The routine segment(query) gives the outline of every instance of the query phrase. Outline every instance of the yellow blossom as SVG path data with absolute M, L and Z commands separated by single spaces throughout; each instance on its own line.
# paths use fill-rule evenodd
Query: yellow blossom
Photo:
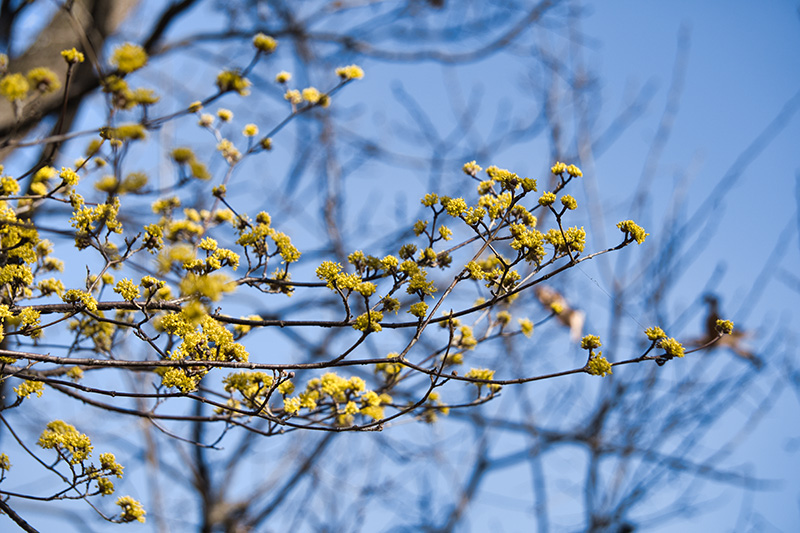
M 518 321 L 521 327 L 521 331 L 526 337 L 530 338 L 532 335 L 534 330 L 534 326 L 533 322 L 529 319 L 525 318 L 526 319 L 519 319 Z
M 577 166 L 573 165 L 568 165 L 570 166 L 567 166 L 566 170 L 569 175 L 573 177 L 578 177 L 582 176 L 582 172 Z
M 586 349 L 592 350 L 602 346 L 602 344 L 599 337 L 595 335 L 585 335 L 581 341 L 581 348 Z
M 218 74 L 216 81 L 217 87 L 223 92 L 235 91 L 242 96 L 246 96 L 249 92 L 250 81 L 243 77 L 238 70 L 227 70 Z
M 262 33 L 259 33 L 253 37 L 253 44 L 256 49 L 262 52 L 271 53 L 276 49 L 277 45 L 277 41 L 273 37 L 266 35 Z
M 216 113 L 222 122 L 229 122 L 231 121 L 233 117 L 233 113 L 229 110 L 224 108 L 219 108 Z
M 75 427 L 60 420 L 56 420 L 47 424 L 46 428 L 42 433 L 37 444 L 44 449 L 54 449 L 58 450 L 60 455 L 66 456 L 67 461 L 71 464 L 80 464 L 90 456 L 93 448 L 91 441 L 88 436 L 77 431 Z
M 110 63 L 123 73 L 129 73 L 141 68 L 147 63 L 148 57 L 143 47 L 132 43 L 125 43 L 114 50 L 110 59 Z
M 28 398 L 32 394 L 36 394 L 37 397 L 42 397 L 44 390 L 44 385 L 42 382 L 26 380 L 18 386 L 13 388 L 18 397 L 23 398 Z
M 597 354 L 588 361 L 586 370 L 590 375 L 604 376 L 612 374 L 612 365 L 602 356 L 602 352 Z
M 638 244 L 642 244 L 648 235 L 643 228 L 639 226 L 632 220 L 626 220 L 618 223 L 617 226 L 625 235 L 626 240 L 635 240 Z
M 563 205 L 569 210 L 573 210 L 577 208 L 577 202 L 573 196 L 569 195 L 563 195 L 560 200 Z
M 302 99 L 313 105 L 319 102 L 322 95 L 321 95 L 320 91 L 313 87 L 309 87 L 302 90 Z
M 485 380 L 493 380 L 495 372 L 494 370 L 486 369 L 481 369 L 471 368 L 465 375 L 465 377 L 474 379 Z M 489 384 L 489 390 L 494 393 L 500 390 L 502 386 L 495 384 Z M 479 382 L 474 382 L 472 383 L 477 386 L 479 392 L 485 383 Z
M 134 283 L 126 278 L 119 281 L 114 289 L 114 291 L 122 296 L 122 298 L 128 301 L 132 301 L 139 297 L 140 293 L 139 286 Z
M 84 54 L 78 51 L 74 48 L 62 50 L 61 55 L 65 60 L 68 64 L 72 64 L 81 63 L 84 61 Z
M 8 100 L 12 102 L 16 101 L 20 101 L 25 99 L 30 88 L 28 80 L 22 74 L 16 73 L 15 74 L 5 75 L 0 81 L 0 94 L 2 95 Z
M 284 95 L 284 99 L 290 102 L 294 105 L 298 105 L 302 102 L 303 98 L 298 90 L 293 89 L 291 90 L 287 90 Z
M 336 69 L 336 74 L 344 80 L 357 79 L 362 79 L 364 76 L 364 71 L 358 66 L 353 64 L 348 66 L 342 67 Z
M 539 205 L 545 206 L 549 206 L 553 204 L 556 199 L 556 195 L 551 192 L 544 192 L 541 196 L 538 201 Z
M 145 511 L 140 503 L 129 496 L 119 497 L 116 503 L 121 509 L 120 516 L 120 520 L 125 523 L 135 521 L 143 523 L 145 522 Z
M 734 325 L 732 321 L 726 320 L 718 319 L 715 325 L 716 331 L 722 334 L 727 334 L 729 335 L 733 333 Z
M 426 316 L 428 309 L 428 305 L 424 302 L 419 302 L 412 304 L 409 308 L 408 313 L 409 313 L 418 318 L 422 319 Z
M 48 94 L 57 91 L 61 86 L 57 76 L 53 71 L 45 67 L 40 67 L 29 70 L 27 74 L 27 78 L 31 85 L 38 91 L 43 94 Z
M 9 176 L 2 176 L 0 179 L 0 195 L 5 196 L 11 196 L 15 194 L 19 191 L 20 187 L 17 181 L 13 178 Z
M 685 350 L 680 342 L 673 338 L 669 338 L 665 339 L 661 339 L 658 346 L 666 352 L 670 356 L 682 358 L 685 354 Z
M 650 327 L 645 330 L 645 333 L 649 340 L 656 341 L 667 337 L 666 333 L 659 327 Z
M 476 177 L 477 175 L 482 169 L 476 162 L 475 160 L 470 162 L 463 165 L 462 169 L 464 173 L 473 177 Z

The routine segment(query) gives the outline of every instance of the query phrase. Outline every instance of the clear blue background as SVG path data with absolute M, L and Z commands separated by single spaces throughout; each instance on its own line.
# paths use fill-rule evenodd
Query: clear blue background
M 797 2 L 777 1 L 643 2 L 626 1 L 573 4 L 582 13 L 571 30 L 586 69 L 603 105 L 591 110 L 596 119 L 591 133 L 600 134 L 643 87 L 653 87 L 654 95 L 648 106 L 612 145 L 582 168 L 595 182 L 610 220 L 625 218 L 664 110 L 676 60 L 681 27 L 688 35 L 687 64 L 675 122 L 668 142 L 652 170 L 655 189 L 662 193 L 663 203 L 653 202 L 638 220 L 656 237 L 677 186 L 683 187 L 687 217 L 702 209 L 718 225 L 711 241 L 693 257 L 673 305 L 675 312 L 694 305 L 697 311 L 684 323 L 684 335 L 699 334 L 703 324 L 699 296 L 709 284 L 722 296 L 725 314 L 754 335 L 750 344 L 760 348 L 779 330 L 789 346 L 798 346 L 800 327 L 797 310 L 800 299 L 800 180 L 800 120 L 797 95 L 800 91 L 800 23 Z M 369 164 L 348 176 L 348 218 L 368 217 L 370 230 L 379 236 L 416 217 L 419 195 L 436 187 L 456 197 L 464 184 L 459 164 L 477 157 L 474 147 L 484 142 L 492 147 L 492 157 L 483 166 L 494 164 L 533 177 L 544 177 L 552 161 L 542 139 L 518 139 L 496 146 L 491 127 L 500 110 L 507 110 L 509 119 L 527 125 L 540 110 L 531 88 L 537 77 L 531 50 L 520 47 L 475 63 L 445 67 L 432 63 L 405 65 L 363 61 L 367 76 L 334 97 L 334 107 L 354 113 L 359 130 L 395 147 L 400 154 L 425 156 L 414 143 L 403 143 L 403 137 L 425 134 L 446 137 L 457 129 L 454 119 L 477 86 L 483 96 L 473 115 L 481 127 L 450 151 L 441 172 L 419 177 L 414 166 Z M 748 493 L 743 499 L 739 490 L 712 486 L 700 496 L 710 511 L 695 518 L 662 526 L 647 522 L 646 531 L 734 531 L 741 508 L 753 508 L 755 518 L 746 527 L 760 531 L 796 531 L 800 525 L 800 484 L 798 388 L 788 384 L 788 369 L 769 364 L 772 353 L 761 352 L 768 363 L 766 384 L 780 389 L 773 406 L 759 422 L 759 426 L 726 461 L 727 465 L 779 483 L 771 490 Z M 527 531 L 528 499 L 515 500 L 507 492 L 518 480 L 507 472 L 491 478 L 470 515 L 473 532 L 489 529 L 500 514 L 517 518 L 502 523 L 502 530 Z M 256 171 L 282 183 L 289 161 L 281 159 L 279 147 L 301 131 L 291 129 L 277 137 L 273 159 Z M 226 99 L 219 105 L 235 109 L 238 129 L 246 120 L 268 125 L 276 116 L 239 106 L 237 98 Z M 205 7 L 192 12 L 192 25 L 175 27 L 175 35 L 215 26 Z M 399 87 L 414 100 L 430 121 L 424 125 L 408 117 L 399 102 Z M 576 50 L 554 33 L 541 30 L 556 56 Z M 144 72 L 143 79 L 158 87 L 178 65 L 168 62 L 157 65 L 164 75 Z M 280 54 L 258 73 L 266 81 L 280 69 L 294 70 Z M 301 243 L 321 227 L 317 220 L 289 233 Z M 740 167 L 736 163 L 766 130 L 768 142 Z M 275 182 L 264 179 L 245 191 L 252 196 L 272 194 Z M 175 81 L 175 94 L 191 97 L 192 76 Z M 711 192 L 721 185 L 727 192 L 715 205 L 703 204 Z M 196 134 L 167 128 L 160 134 L 179 140 Z M 212 73 L 193 70 L 207 94 Z M 137 40 L 136 23 L 128 25 L 123 39 Z M 164 166 L 155 158 L 145 170 L 159 173 Z M 586 298 L 603 303 L 602 288 Z M 98 117 L 84 116 L 85 126 L 92 127 Z M 587 266 L 587 276 L 598 278 L 595 267 Z M 301 182 L 293 186 L 314 188 L 315 183 Z M 638 252 L 637 258 L 647 258 L 647 247 Z M 636 366 L 618 372 L 637 372 Z M 324 88 L 325 81 L 309 80 Z

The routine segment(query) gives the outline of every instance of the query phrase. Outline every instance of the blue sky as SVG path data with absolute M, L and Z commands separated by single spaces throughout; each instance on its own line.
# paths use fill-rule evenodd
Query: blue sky
M 755 336 L 751 342 L 762 347 L 779 326 L 794 340 L 800 330 L 797 309 L 800 293 L 784 280 L 800 271 L 798 216 L 800 163 L 798 97 L 800 90 L 800 24 L 796 2 L 691 2 L 588 2 L 577 32 L 584 39 L 584 62 L 597 79 L 603 105 L 596 123 L 601 132 L 640 88 L 652 83 L 656 93 L 646 110 L 609 150 L 593 161 L 602 196 L 622 214 L 628 207 L 664 110 L 678 52 L 678 37 L 682 27 L 688 34 L 687 65 L 672 133 L 655 167 L 654 187 L 663 194 L 664 205 L 653 204 L 643 216 L 654 236 L 677 186 L 686 194 L 680 204 L 689 217 L 702 207 L 715 222 L 716 232 L 682 277 L 674 311 L 694 303 L 698 309 L 684 326 L 684 336 L 698 334 L 703 318 L 699 297 L 709 285 L 722 296 L 724 313 Z M 679 524 L 683 532 L 736 529 L 741 508 L 752 508 L 756 519 L 749 526 L 764 531 L 792 531 L 800 525 L 800 485 L 797 447 L 798 396 L 789 388 L 784 388 L 758 428 L 726 463 L 779 482 L 776 489 L 747 495 L 714 486 L 697 498 L 706 499 L 713 512 Z M 367 67 L 372 79 L 340 96 L 345 103 L 400 85 L 430 114 L 431 123 L 441 135 L 452 121 L 452 85 L 443 80 L 455 78 L 466 86 L 475 81 L 484 93 L 482 112 L 487 121 L 505 104 L 517 110 L 513 117 L 521 119 L 536 108 L 519 96 L 526 86 L 522 57 L 502 57 L 452 69 L 431 65 Z M 502 150 L 488 163 L 537 177 L 548 164 L 542 144 L 521 143 Z M 717 185 L 727 190 L 720 201 L 701 207 Z M 660 528 L 649 522 L 647 531 L 673 531 L 674 523 Z M 475 512 L 475 530 L 481 529 L 481 512 Z M 499 499 L 488 488 L 485 503 Z M 780 374 L 782 369 L 772 367 L 769 372 Z M 644 246 L 640 257 L 648 256 Z
M 665 201 L 650 204 L 640 220 L 656 239 L 677 187 L 686 195 L 680 204 L 689 219 L 719 184 L 730 188 L 719 203 L 704 208 L 717 227 L 712 239 L 692 258 L 672 304 L 674 314 L 699 303 L 700 295 L 709 285 L 722 296 L 725 314 L 754 335 L 753 344 L 760 347 L 779 329 L 798 341 L 800 285 L 792 285 L 792 277 L 800 278 L 800 244 L 798 208 L 800 201 L 800 115 L 796 96 L 800 90 L 800 24 L 797 2 L 652 2 L 588 2 L 574 35 L 581 39 L 583 62 L 597 81 L 598 103 L 595 132 L 603 131 L 642 87 L 654 87 L 652 102 L 609 149 L 595 158 L 590 170 L 611 218 L 624 219 L 667 101 L 681 28 L 688 30 L 687 66 L 674 128 L 653 170 L 654 187 Z M 432 134 L 443 139 L 457 130 L 454 118 L 476 90 L 482 93 L 481 106 L 473 111 L 479 127 L 447 155 L 448 168 L 425 175 L 411 165 L 368 164 L 349 175 L 345 183 L 348 192 L 347 219 L 365 218 L 374 234 L 388 233 L 417 216 L 418 199 L 434 182 L 455 197 L 464 186 L 459 164 L 476 157 L 471 148 L 482 143 L 492 144 L 493 120 L 506 109 L 511 123 L 527 124 L 537 112 L 537 100 L 528 97 L 537 69 L 523 48 L 476 63 L 444 68 L 432 63 L 416 65 L 363 63 L 368 76 L 335 96 L 336 111 L 352 113 L 359 128 L 405 154 L 429 155 L 405 139 Z M 742 502 L 740 492 L 714 486 L 698 497 L 709 501 L 714 511 L 680 524 L 682 531 L 734 530 L 741 505 L 751 505 L 758 517 L 750 526 L 761 531 L 793 531 L 800 525 L 800 473 L 797 395 L 785 387 L 753 432 L 725 463 L 782 482 L 778 490 L 750 493 Z M 508 489 L 524 483 L 506 473 L 491 478 L 471 519 L 474 532 L 491 525 L 487 522 L 512 507 L 516 518 L 502 524 L 509 531 L 526 530 L 525 513 L 529 500 L 509 498 Z M 542 140 L 523 140 L 496 147 L 491 161 L 478 161 L 484 166 L 494 164 L 541 180 L 552 163 Z M 250 167 L 256 178 L 234 194 L 260 201 L 274 192 L 276 180 L 282 185 L 290 162 L 279 157 L 281 147 L 303 132 L 288 128 L 276 141 L 275 157 Z M 759 152 L 740 169 L 735 162 L 783 112 L 785 121 Z M 219 104 L 264 124 L 275 119 L 267 110 L 249 109 L 235 97 L 227 97 Z M 174 91 L 182 96 L 213 78 L 198 68 L 175 82 Z M 187 122 L 158 133 L 170 142 L 201 139 Z M 401 108 L 401 93 L 407 94 L 426 115 L 431 123 L 419 124 Z M 683 321 L 681 333 L 690 337 L 701 331 L 702 307 Z M 294 230 L 293 239 L 312 241 L 321 224 L 316 219 Z M 255 72 L 266 78 L 287 67 L 279 55 Z M 143 77 L 153 85 L 163 81 L 174 65 L 167 62 Z M 602 290 L 588 293 L 586 306 L 608 304 Z M 554 54 L 569 53 L 567 44 L 548 34 Z M 601 270 L 589 264 L 585 271 L 602 285 Z M 648 249 L 630 250 L 634 260 L 648 260 Z M 163 161 L 151 160 L 146 171 L 163 172 Z M 660 528 L 650 522 L 647 531 L 672 531 L 675 523 Z M 569 456 L 556 457 L 554 465 L 569 465 Z M 125 37 L 136 41 L 137 28 L 132 26 Z M 334 79 L 311 80 L 323 88 Z M 770 376 L 779 375 L 783 369 L 769 366 Z M 296 186 L 311 189 L 317 184 L 303 181 Z M 88 128 L 98 117 L 84 116 Z M 637 372 L 635 366 L 619 372 Z

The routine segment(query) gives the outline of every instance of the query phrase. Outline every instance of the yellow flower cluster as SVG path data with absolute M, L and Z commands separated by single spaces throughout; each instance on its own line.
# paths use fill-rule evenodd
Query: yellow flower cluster
M 598 348 L 602 346 L 599 336 L 593 335 L 587 335 L 582 338 L 581 343 L 581 348 L 591 350 Z
M 544 247 L 545 237 L 541 232 L 534 228 L 530 228 L 523 224 L 512 224 L 509 228 L 511 234 L 513 238 L 510 245 L 512 249 L 518 250 L 520 254 L 527 261 L 538 265 L 545 256 L 546 252 Z
M 61 86 L 57 76 L 53 71 L 45 67 L 39 67 L 30 70 L 27 74 L 27 78 L 29 82 L 36 90 L 42 94 L 49 94 L 58 90 Z
M 562 196 L 560 200 L 563 205 L 569 210 L 573 210 L 577 208 L 577 202 L 573 196 L 567 194 Z
M 413 304 L 412 304 L 407 312 L 418 318 L 422 319 L 426 316 L 428 309 L 428 305 L 424 302 L 418 302 Z
M 110 203 L 99 204 L 94 207 L 83 206 L 76 208 L 70 220 L 71 225 L 77 230 L 75 240 L 77 249 L 86 248 L 89 244 L 89 239 L 98 229 L 94 224 L 99 223 L 101 227 L 104 226 L 109 232 L 122 233 L 122 224 L 118 221 L 117 217 L 120 206 L 119 197 L 114 196 Z
M 132 301 L 136 299 L 140 296 L 140 289 L 138 285 L 126 278 L 119 281 L 114 289 L 114 291 L 122 296 L 122 298 L 128 301 Z
M 285 263 L 292 263 L 298 261 L 301 255 L 301 254 L 294 245 L 292 245 L 290 237 L 283 233 L 272 230 L 270 236 L 273 240 L 278 250 L 278 251 Z
M 466 174 L 473 177 L 477 177 L 477 174 L 483 169 L 476 162 L 474 159 L 473 161 L 463 164 L 462 171 Z
M 486 211 L 482 208 L 469 207 L 466 212 L 462 213 L 462 218 L 468 225 L 473 226 L 477 225 L 486 215 Z
M 361 277 L 357 274 L 347 274 L 342 272 L 342 266 L 339 262 L 325 261 L 316 269 L 316 275 L 320 280 L 325 281 L 328 288 L 334 290 L 352 291 L 362 282 Z
M 367 390 L 364 380 L 359 377 L 353 377 L 346 379 L 333 372 L 329 372 L 318 378 L 311 379 L 306 386 L 306 390 L 296 397 L 292 398 L 284 398 L 284 409 L 287 414 L 293 415 L 303 408 L 314 411 L 329 398 L 333 402 L 329 405 L 337 416 L 336 420 L 339 425 L 348 425 L 352 423 L 355 415 L 360 414 L 371 419 L 376 420 L 383 418 L 385 404 L 392 403 L 392 398 L 386 394 L 379 394 L 373 391 Z M 361 404 L 360 409 L 357 402 Z
M 238 70 L 226 70 L 217 75 L 216 84 L 221 92 L 225 92 L 236 91 L 240 96 L 245 96 L 249 94 L 249 89 L 247 88 L 251 85 L 250 81 L 243 77 Z
M 179 313 L 171 313 L 163 316 L 157 324 L 159 328 L 182 339 L 180 345 L 170 353 L 170 359 L 175 360 L 248 361 L 249 355 L 242 345 L 235 342 L 233 334 L 215 319 L 205 313 L 200 305 L 189 304 Z M 170 368 L 162 373 L 162 385 L 166 387 L 176 387 L 185 393 L 195 389 L 208 370 L 198 368 Z M 195 327 L 199 322 L 200 328 Z
M 246 406 L 251 409 L 263 408 L 265 400 L 273 385 L 274 381 L 273 377 L 263 372 L 238 372 L 230 374 L 223 379 L 224 389 L 230 393 L 238 392 L 244 400 Z
M 685 353 L 685 349 L 680 342 L 673 338 L 668 338 L 660 340 L 658 346 L 662 349 L 669 355 L 673 357 L 684 357 Z
M 110 59 L 110 64 L 116 67 L 117 70 L 125 74 L 133 72 L 145 66 L 148 60 L 148 56 L 143 47 L 132 43 L 125 43 L 114 50 Z
M 279 393 L 285 396 L 294 392 L 295 387 L 291 380 L 285 380 L 278 385 L 277 389 Z
M 86 309 L 92 312 L 97 312 L 97 302 L 93 296 L 87 292 L 74 289 L 69 289 L 61 299 L 66 303 L 76 303 L 80 302 Z
M 77 366 L 73 366 L 68 370 L 66 375 L 72 380 L 76 382 L 83 378 L 83 370 Z
M 146 512 L 140 503 L 129 496 L 119 497 L 116 503 L 121 509 L 120 516 L 120 521 L 126 523 L 136 521 L 144 524 Z
M 734 326 L 733 321 L 727 320 L 718 319 L 715 325 L 716 331 L 720 332 L 720 333 L 729 335 L 733 333 Z
M 383 318 L 383 313 L 376 311 L 370 311 L 359 316 L 355 319 L 352 327 L 358 331 L 367 332 L 378 332 L 382 330 L 380 322 Z
M 48 181 L 59 175 L 58 171 L 54 168 L 50 166 L 44 166 L 35 173 L 30 185 L 30 190 L 32 194 L 45 195 L 48 191 Z
M 75 427 L 60 420 L 56 420 L 47 424 L 46 428 L 42 433 L 37 443 L 42 449 L 55 449 L 71 464 L 79 464 L 88 458 L 91 454 L 93 447 L 88 436 L 77 431 Z
M 114 128 L 102 128 L 100 132 L 100 136 L 105 139 L 115 141 L 142 140 L 146 138 L 146 132 L 144 126 L 140 124 L 124 124 Z
M 445 209 L 448 214 L 453 217 L 458 217 L 464 213 L 467 209 L 467 205 L 466 201 L 462 198 L 450 198 L 445 196 L 440 198 L 440 203 Z
M 569 175 L 573 177 L 578 177 L 582 176 L 582 172 L 577 166 L 570 164 L 572 165 L 567 166 L 566 170 Z
M 84 60 L 84 54 L 78 51 L 74 48 L 62 50 L 61 55 L 65 60 L 69 64 L 73 64 L 82 63 Z
M 645 333 L 649 340 L 653 341 L 657 341 L 667 337 L 666 333 L 659 327 L 650 327 L 645 330 Z
M 512 193 L 509 191 L 498 195 L 486 194 L 480 197 L 478 204 L 481 207 L 486 209 L 490 218 L 494 220 L 501 218 L 512 203 L 513 197 Z
M 191 175 L 196 178 L 202 180 L 207 180 L 211 178 L 211 176 L 205 164 L 197 160 L 193 151 L 187 147 L 179 147 L 172 150 L 171 158 L 180 165 L 188 164 Z M 176 198 L 169 200 L 172 201 L 178 202 L 178 204 L 170 207 L 177 207 L 179 204 L 179 200 Z M 160 210 L 156 210 L 154 203 L 154 212 L 160 212 Z
M 179 287 L 183 296 L 205 297 L 212 301 L 218 301 L 226 292 L 233 292 L 236 288 L 236 284 L 230 280 L 229 276 L 222 273 L 204 274 L 200 275 L 190 272 L 181 280 Z
M 63 167 L 59 175 L 65 184 L 73 187 L 77 185 L 79 181 L 79 175 L 75 171 L 70 168 Z
M 518 321 L 520 325 L 521 331 L 526 337 L 530 338 L 532 335 L 534 330 L 534 326 L 533 322 L 529 319 L 525 318 L 526 319 L 519 319 Z
M 223 122 L 229 122 L 233 119 L 233 115 L 232 111 L 229 110 L 224 108 L 221 108 L 217 110 L 217 117 Z
M 226 139 L 222 139 L 217 145 L 217 149 L 226 160 L 229 164 L 233 165 L 241 159 L 241 153 L 230 140 Z
M 359 66 L 355 65 L 348 65 L 350 66 L 340 67 L 336 69 L 336 74 L 344 80 L 358 79 L 362 79 L 364 76 L 364 72 Z
M 556 195 L 551 192 L 544 192 L 541 196 L 538 201 L 539 205 L 544 206 L 549 206 L 553 204 L 556 200 Z
M 19 398 L 28 398 L 32 394 L 36 394 L 37 397 L 42 397 L 44 390 L 44 386 L 43 382 L 26 380 L 18 386 L 13 388 L 14 392 L 16 393 Z
M 454 340 L 454 345 L 460 349 L 470 350 L 474 349 L 478 342 L 474 335 L 471 327 L 467 326 L 461 326 L 459 329 L 459 337 Z
M 628 239 L 635 240 L 638 244 L 642 244 L 648 235 L 643 228 L 639 226 L 632 220 L 626 220 L 618 223 L 617 226 L 625 235 L 626 242 Z
M 319 102 L 322 95 L 319 90 L 313 87 L 309 87 L 304 89 L 303 89 L 301 94 L 304 101 L 308 102 L 310 104 L 315 104 Z
M 504 169 L 501 169 L 495 166 L 491 166 L 486 169 L 486 172 L 492 183 L 499 183 L 502 189 L 508 191 L 513 191 L 522 184 L 525 191 L 536 190 L 536 181 L 528 178 L 521 179 L 517 174 Z
M 39 325 L 40 319 L 40 312 L 32 307 L 25 307 L 20 311 L 19 318 L 24 326 L 28 326 L 35 327 Z
M 54 278 L 48 278 L 39 281 L 37 286 L 42 296 L 47 296 L 53 294 L 59 295 L 59 297 L 63 295 L 64 290 L 64 286 L 62 281 L 58 279 Z
M 603 377 L 612 374 L 612 365 L 602 356 L 602 352 L 601 352 L 591 357 L 587 364 L 587 373 L 594 375 Z
M 361 397 L 360 399 L 362 406 L 352 414 L 359 413 L 374 420 L 378 420 L 384 417 L 385 404 L 390 403 L 392 400 L 390 396 L 386 394 L 380 394 L 380 395 L 373 391 L 366 391 Z
M 484 380 L 494 380 L 495 370 L 471 368 L 464 376 L 468 378 Z M 496 384 L 489 384 L 488 389 L 493 393 L 498 392 L 503 386 Z M 486 383 L 476 382 L 472 383 L 477 386 L 479 392 Z
M 293 106 L 302 103 L 303 99 L 301 93 L 297 90 L 291 89 L 293 90 L 287 90 L 284 95 L 284 99 L 290 102 Z
M 50 253 L 50 249 L 40 238 L 34 226 L 25 223 L 18 218 L 15 210 L 6 202 L 0 200 L 0 219 L 5 223 L 0 226 L 0 249 L 2 249 L 5 260 L 0 268 L 0 285 L 9 284 L 12 299 L 18 294 L 26 295 L 29 291 L 28 287 L 33 281 L 33 273 L 30 266 L 40 260 L 47 266 L 46 256 Z M 40 250 L 39 244 L 44 245 Z
M 30 89 L 30 85 L 25 76 L 19 73 L 13 73 L 0 78 L 0 95 L 1 95 L 11 102 L 21 101 L 25 99 Z
M 427 280 L 427 271 L 422 269 L 415 261 L 407 260 L 398 266 L 399 271 L 404 273 L 410 278 L 406 290 L 408 294 L 416 294 L 421 298 L 427 295 L 433 295 L 437 290 L 433 281 Z
M 563 236 L 561 231 L 557 229 L 550 229 L 544 236 L 545 240 L 554 246 L 556 254 L 565 253 L 569 250 L 577 252 L 584 252 L 586 235 L 584 228 L 571 227 L 564 231 Z
M 254 36 L 253 40 L 253 44 L 256 49 L 261 52 L 272 53 L 277 47 L 277 41 L 273 37 L 266 35 L 262 33 L 259 33 Z

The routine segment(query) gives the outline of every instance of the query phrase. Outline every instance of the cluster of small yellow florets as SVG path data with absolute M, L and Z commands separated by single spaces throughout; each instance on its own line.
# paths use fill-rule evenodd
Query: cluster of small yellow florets
M 291 416 L 299 413 L 301 409 L 306 409 L 310 412 L 328 408 L 332 410 L 339 425 L 349 425 L 353 423 L 355 415 L 361 415 L 372 420 L 378 420 L 384 417 L 385 406 L 392 402 L 392 398 L 387 394 L 379 394 L 374 391 L 366 389 L 366 384 L 361 377 L 353 377 L 346 379 L 333 372 L 327 372 L 319 378 L 314 378 L 309 381 L 304 391 L 294 398 L 284 397 L 284 411 Z
M 494 379 L 495 370 L 471 368 L 465 375 L 466 378 L 490 381 Z M 488 388 L 491 393 L 496 393 L 503 387 L 499 384 L 489 383 Z M 479 381 L 474 381 L 475 384 L 480 394 L 481 389 L 486 383 Z
M 595 353 L 594 350 L 602 346 L 599 336 L 593 335 L 586 335 L 581 341 L 581 348 L 589 351 L 589 359 L 585 367 L 585 371 L 591 375 L 604 376 L 612 374 L 612 365 L 602 356 L 602 352 Z

